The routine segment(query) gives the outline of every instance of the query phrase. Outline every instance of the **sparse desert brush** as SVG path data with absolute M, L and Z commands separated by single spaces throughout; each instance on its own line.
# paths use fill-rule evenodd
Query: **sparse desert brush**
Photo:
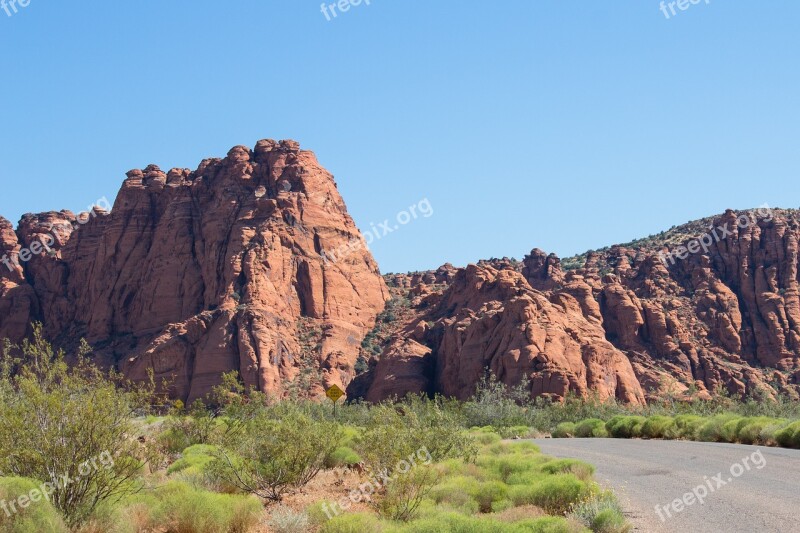
M 307 485 L 324 467 L 325 460 L 334 452 L 342 435 L 339 426 L 333 422 L 314 420 L 298 409 L 287 406 L 280 420 L 273 419 L 268 412 L 258 412 L 244 421 L 240 429 L 227 442 L 228 449 L 220 448 L 216 455 L 216 460 L 207 467 L 214 477 L 244 492 L 253 494 L 271 501 L 281 501 L 286 494 Z
M 528 426 L 515 426 L 511 427 L 504 427 L 498 428 L 499 434 L 505 439 L 515 439 L 536 438 L 541 434 L 538 431 Z
M 479 456 L 477 464 L 486 471 L 487 475 L 491 476 L 492 478 L 506 483 L 512 475 L 535 470 L 538 465 L 538 461 L 531 460 L 531 457 L 523 454 L 509 454 L 494 456 Z
M 475 440 L 477 444 L 482 445 L 488 445 L 497 443 L 502 440 L 502 436 L 499 434 L 494 432 L 494 427 L 489 431 L 483 429 L 480 431 L 473 431 L 469 433 Z
M 541 471 L 550 474 L 569 473 L 573 474 L 579 479 L 583 481 L 587 481 L 591 479 L 595 471 L 595 467 L 582 461 L 571 459 L 558 459 L 545 463 L 540 467 Z
M 521 522 L 519 521 L 534 519 L 546 516 L 546 512 L 542 509 L 536 506 L 530 505 L 525 505 L 521 506 L 513 507 L 496 514 L 495 518 L 501 522 L 512 523 Z
M 26 340 L 19 349 L 23 357 L 15 361 L 6 345 L 0 351 L 0 471 L 7 476 L 23 477 L 53 484 L 55 488 L 49 500 L 70 527 L 78 527 L 84 523 L 99 505 L 137 491 L 140 487 L 138 480 L 143 470 L 140 444 L 130 437 L 136 432 L 131 413 L 138 409 L 146 409 L 154 398 L 152 383 L 136 385 L 123 381 L 118 374 L 101 370 L 88 359 L 89 347 L 83 342 L 74 364 L 68 365 L 63 352 L 56 352 L 44 338 L 41 327 L 36 325 L 31 340 Z M 61 475 L 82 478 L 80 483 L 60 483 Z
M 305 533 L 310 530 L 311 520 L 308 514 L 304 512 L 298 512 L 288 507 L 280 506 L 270 511 L 267 523 L 275 533 Z

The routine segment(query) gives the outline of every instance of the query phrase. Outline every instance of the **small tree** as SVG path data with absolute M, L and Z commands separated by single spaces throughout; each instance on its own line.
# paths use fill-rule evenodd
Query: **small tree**
M 240 489 L 267 500 L 280 502 L 287 493 L 307 485 L 323 468 L 327 457 L 337 448 L 342 438 L 341 428 L 335 423 L 315 420 L 303 413 L 297 407 L 287 406 L 281 407 L 279 419 L 267 408 L 264 396 L 253 392 L 254 398 L 248 398 L 243 388 L 235 385 L 228 375 L 222 387 L 215 390 L 214 396 L 223 401 L 222 417 L 227 427 L 216 461 L 211 465 L 211 474 Z
M 88 346 L 83 342 L 75 365 L 67 366 L 63 351 L 55 353 L 49 343 L 43 338 L 40 325 L 34 326 L 32 341 L 25 341 L 19 349 L 5 343 L 0 364 L 0 475 L 30 478 L 43 482 L 51 502 L 64 516 L 70 526 L 81 524 L 101 503 L 120 498 L 139 489 L 136 480 L 143 464 L 137 457 L 140 447 L 131 438 L 133 412 L 148 404 L 153 392 L 152 382 L 148 387 L 133 387 L 115 374 L 105 374 L 87 360 Z M 12 357 L 13 352 L 21 353 L 21 358 Z
M 459 458 L 469 461 L 475 458 L 477 451 L 473 439 L 466 434 L 462 425 L 463 421 L 453 405 L 440 398 L 432 400 L 419 396 L 411 396 L 398 405 L 382 404 L 373 407 L 364 433 L 357 446 L 358 452 L 364 459 L 370 474 L 383 478 L 388 473 L 393 482 L 382 488 L 381 498 L 374 504 L 379 513 L 387 519 L 407 521 L 413 519 L 424 498 L 436 484 L 439 478 L 438 471 L 428 465 L 450 458 Z

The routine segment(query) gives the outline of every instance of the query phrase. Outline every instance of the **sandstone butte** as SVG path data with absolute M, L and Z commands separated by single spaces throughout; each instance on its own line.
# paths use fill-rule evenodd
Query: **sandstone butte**
M 31 334 L 32 322 L 42 322 L 45 336 L 70 354 L 85 337 L 99 363 L 117 368 L 134 380 L 144 379 L 150 372 L 169 383 L 171 396 L 190 402 L 205 396 L 225 372 L 237 371 L 245 383 L 279 397 L 292 394 L 318 398 L 330 384 L 346 388 L 350 397 L 376 401 L 413 392 L 440 393 L 465 400 L 488 371 L 512 386 L 527 377 L 533 397 L 561 398 L 572 392 L 638 404 L 668 395 L 709 397 L 722 389 L 733 395 L 763 398 L 783 394 L 797 398 L 800 387 L 800 304 L 798 262 L 800 219 L 797 211 L 779 210 L 739 228 L 735 211 L 679 227 L 653 237 L 563 260 L 536 249 L 522 261 L 495 259 L 458 269 L 448 264 L 435 271 L 382 276 L 366 246 L 352 246 L 364 241 L 347 211 L 331 174 L 294 141 L 261 140 L 253 149 L 237 145 L 224 159 L 205 159 L 196 170 L 173 169 L 165 173 L 153 165 L 129 172 L 110 213 L 97 209 L 84 225 L 69 211 L 24 215 L 17 227 L 0 217 L 0 257 L 13 258 L 11 270 L 0 264 L 0 337 L 18 343 Z M 657 256 L 705 233 L 710 226 L 727 224 L 736 230 L 703 251 L 665 265 Z M 49 251 L 20 263 L 19 253 L 37 243 L 52 243 Z

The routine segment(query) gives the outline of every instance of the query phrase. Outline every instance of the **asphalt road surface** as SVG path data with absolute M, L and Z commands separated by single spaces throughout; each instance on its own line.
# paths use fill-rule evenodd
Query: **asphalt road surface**
M 680 441 L 597 439 L 539 439 L 534 441 L 545 454 L 561 458 L 575 458 L 591 463 L 597 468 L 596 480 L 616 492 L 635 531 L 688 533 L 727 532 L 757 533 L 774 532 L 786 533 L 800 532 L 800 450 Z

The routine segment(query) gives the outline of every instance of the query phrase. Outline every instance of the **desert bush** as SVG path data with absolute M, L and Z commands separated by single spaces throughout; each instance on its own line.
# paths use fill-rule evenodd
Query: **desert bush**
M 219 452 L 219 448 L 211 445 L 198 444 L 187 448 L 182 453 L 182 457 L 169 466 L 167 470 L 167 474 L 173 474 L 181 472 L 196 474 L 201 474 L 205 473 L 206 469 L 215 459 Z
M 493 504 L 505 500 L 508 495 L 508 486 L 499 481 L 488 481 L 479 484 L 474 494 L 475 499 L 479 505 L 479 509 L 481 513 L 489 513 L 493 511 Z
M 779 445 L 788 448 L 800 448 L 800 421 L 791 424 L 775 432 L 775 438 Z
M 310 528 L 311 521 L 309 515 L 304 512 L 299 512 L 295 511 L 290 508 L 281 506 L 273 510 L 270 514 L 267 523 L 275 533 L 306 533 Z
M 720 414 L 706 420 L 704 424 L 697 429 L 697 439 L 706 442 L 731 442 L 726 438 L 731 432 L 730 428 L 726 433 L 725 425 L 732 421 L 738 421 L 740 417 L 734 414 Z
M 492 426 L 474 429 L 469 433 L 474 439 L 477 444 L 482 445 L 488 445 L 497 443 L 501 441 L 502 437 Z
M 433 468 L 416 467 L 406 473 L 397 475 L 385 489 L 383 496 L 376 501 L 375 506 L 380 516 L 395 521 L 409 521 L 415 517 L 420 506 L 425 498 L 439 479 L 438 472 Z
M 535 505 L 554 515 L 566 513 L 573 505 L 591 496 L 595 490 L 591 484 L 582 481 L 572 474 L 560 474 L 543 478 L 539 483 L 531 485 L 516 485 L 511 487 L 509 495 L 515 505 Z
M 595 467 L 582 461 L 571 459 L 556 459 L 543 464 L 540 468 L 541 471 L 549 474 L 568 473 L 572 473 L 579 479 L 585 481 L 591 479 L 595 471 Z
M 216 436 L 222 429 L 220 422 L 201 400 L 197 400 L 184 412 L 179 408 L 173 410 L 172 416 L 168 417 L 164 423 L 164 430 L 160 438 L 170 452 L 178 452 L 196 444 L 209 444 L 215 441 Z
M 674 420 L 678 438 L 682 438 L 692 440 L 697 438 L 697 434 L 700 428 L 706 422 L 706 418 L 696 415 L 685 414 L 676 416 Z
M 580 524 L 572 522 L 562 517 L 556 517 L 550 516 L 530 520 L 526 520 L 516 524 L 515 532 L 536 533 L 582 533 L 586 530 Z
M 751 417 L 744 418 L 737 428 L 736 440 L 744 444 L 750 444 L 767 443 L 762 440 L 762 434 L 765 429 L 774 426 L 778 426 L 783 422 L 777 419 L 766 417 Z
M 0 500 L 3 506 L 0 510 L 0 530 L 4 533 L 35 533 L 42 532 L 65 533 L 69 531 L 65 525 L 59 512 L 47 501 L 29 502 L 25 509 L 18 505 L 17 498 L 24 495 L 29 495 L 31 491 L 40 489 L 41 483 L 33 480 L 22 478 L 0 478 Z
M 575 436 L 579 438 L 603 438 L 608 436 L 608 432 L 605 427 L 605 422 L 595 418 L 582 421 L 575 426 Z
M 272 501 L 281 501 L 287 493 L 306 485 L 317 475 L 324 466 L 325 461 L 335 450 L 341 437 L 341 431 L 338 425 L 331 422 L 315 421 L 298 411 L 288 410 L 280 421 L 264 416 L 258 416 L 247 422 L 245 431 L 237 432 L 235 438 L 228 441 L 227 445 L 230 449 L 220 448 L 216 455 L 216 460 L 208 466 L 212 475 L 241 490 Z
M 473 439 L 464 431 L 459 418 L 437 401 L 427 401 L 421 398 L 410 398 L 400 405 L 381 404 L 372 408 L 372 417 L 366 425 L 363 435 L 356 450 L 372 472 L 404 470 L 385 494 L 385 501 L 377 504 L 382 515 L 397 520 L 411 520 L 426 494 L 431 490 L 438 480 L 438 469 L 426 467 L 431 463 L 453 458 L 472 460 L 477 452 Z
M 194 488 L 184 483 L 171 482 L 156 489 L 157 505 L 151 511 L 150 527 L 154 529 L 164 528 L 177 533 L 247 533 L 257 526 L 262 517 L 263 509 L 259 500 L 251 496 L 243 496 L 219 494 Z
M 472 398 L 463 405 L 463 411 L 468 427 L 495 426 L 500 427 L 528 426 L 528 415 L 524 405 L 530 402 L 530 383 L 526 380 L 515 387 L 510 387 L 499 381 L 493 374 L 483 378 L 476 387 L 476 391 Z
M 625 520 L 621 506 L 613 493 L 605 491 L 587 500 L 579 502 L 572 507 L 569 516 L 588 527 L 594 532 L 603 533 L 627 533 L 632 528 Z
M 325 468 L 332 468 L 344 466 L 351 466 L 356 465 L 362 462 L 361 458 L 351 447 L 342 446 L 335 449 L 325 460 Z
M 537 462 L 532 460 L 529 456 L 518 454 L 506 454 L 496 457 L 485 456 L 479 457 L 478 464 L 492 477 L 503 482 L 507 482 L 512 475 L 534 470 L 537 466 Z
M 671 439 L 676 437 L 678 433 L 677 427 L 674 419 L 666 416 L 655 415 L 647 418 L 647 419 L 642 426 L 642 436 L 651 439 Z
M 642 436 L 642 428 L 647 419 L 640 416 L 626 416 L 618 415 L 610 419 L 606 425 L 607 430 L 610 436 L 616 438 L 638 438 Z
M 553 438 L 573 438 L 576 434 L 576 424 L 573 422 L 561 422 L 552 433 Z
M 67 365 L 64 352 L 55 352 L 42 336 L 41 327 L 36 325 L 31 341 L 25 341 L 19 349 L 22 359 L 14 359 L 6 345 L 0 358 L 0 397 L 3 407 L 0 411 L 0 475 L 36 479 L 52 485 L 53 492 L 49 500 L 63 515 L 69 526 L 79 525 L 103 502 L 121 497 L 139 489 L 136 480 L 142 470 L 143 462 L 137 458 L 141 451 L 139 444 L 130 437 L 136 432 L 132 420 L 135 412 L 148 406 L 153 397 L 153 385 L 136 387 L 124 381 L 117 374 L 103 372 L 88 360 L 89 347 L 83 343 L 74 364 Z M 63 483 L 64 476 L 73 482 Z
M 323 524 L 319 533 L 363 533 L 367 532 L 376 533 L 381 533 L 383 528 L 379 520 L 373 515 L 362 513 L 350 513 L 335 517 Z

